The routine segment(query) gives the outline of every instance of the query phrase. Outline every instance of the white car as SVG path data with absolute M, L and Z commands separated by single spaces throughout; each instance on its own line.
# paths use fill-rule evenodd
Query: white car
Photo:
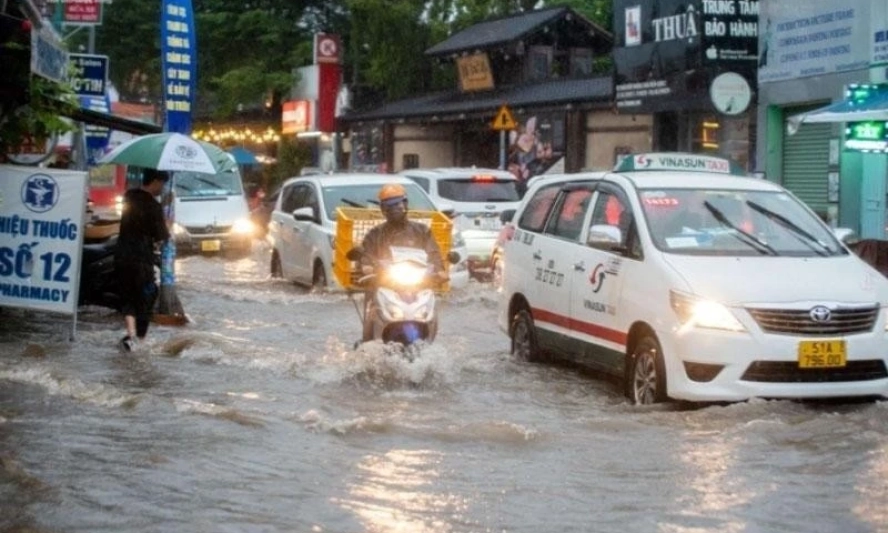
M 532 360 L 553 356 L 569 358 L 619 377 L 631 401 L 642 405 L 673 399 L 696 401 L 739 401 L 754 398 L 888 397 L 888 280 L 842 245 L 831 230 L 814 212 L 781 186 L 765 180 L 733 176 L 728 160 L 689 154 L 656 153 L 631 156 L 612 172 L 594 172 L 548 177 L 532 183 L 513 219 L 515 234 L 504 244 L 505 266 L 498 310 L 499 327 L 511 337 L 512 351 L 517 357 Z
M 436 210 L 435 205 L 421 188 L 406 178 L 391 175 L 355 173 L 301 176 L 287 180 L 281 187 L 270 215 L 267 237 L 271 250 L 270 268 L 272 276 L 281 277 L 303 285 L 322 288 L 334 283 L 333 266 L 333 248 L 336 232 L 335 219 L 337 207 L 378 207 L 377 193 L 384 184 L 397 182 L 405 186 L 409 209 Z M 466 253 L 459 234 L 455 231 L 451 248 L 462 257 L 458 264 L 450 266 L 451 288 L 459 288 L 468 285 L 468 274 L 465 261 Z
M 416 182 L 425 190 L 440 209 L 452 213 L 454 224 L 462 233 L 468 252 L 469 273 L 471 277 L 489 279 L 492 272 L 492 255 L 497 238 L 502 226 L 500 216 L 503 211 L 516 208 L 520 200 L 519 183 L 513 174 L 505 170 L 476 168 L 403 169 L 400 174 Z

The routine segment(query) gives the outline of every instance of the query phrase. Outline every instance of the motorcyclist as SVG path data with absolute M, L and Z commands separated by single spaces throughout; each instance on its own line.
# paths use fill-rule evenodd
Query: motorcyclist
M 363 274 L 371 274 L 377 265 L 391 260 L 391 247 L 406 247 L 424 250 L 437 282 L 446 283 L 449 279 L 438 245 L 429 227 L 425 224 L 407 219 L 408 203 L 404 187 L 397 183 L 383 185 L 378 194 L 380 208 L 386 221 L 374 227 L 366 234 L 362 242 L 363 253 L 360 261 Z M 373 336 L 371 314 L 367 314 L 374 296 L 371 289 L 365 295 L 366 304 L 363 337 L 364 342 L 372 340 Z

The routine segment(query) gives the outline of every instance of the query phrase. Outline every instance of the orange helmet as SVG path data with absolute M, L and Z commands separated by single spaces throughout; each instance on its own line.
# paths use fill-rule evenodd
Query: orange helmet
M 390 204 L 397 201 L 404 200 L 406 197 L 406 192 L 404 188 L 401 184 L 393 183 L 383 185 L 378 194 L 378 198 L 381 203 L 386 203 Z

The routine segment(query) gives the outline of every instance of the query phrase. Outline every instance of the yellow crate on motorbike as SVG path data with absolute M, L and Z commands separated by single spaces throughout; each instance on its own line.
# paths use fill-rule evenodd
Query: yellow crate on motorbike
M 345 255 L 354 247 L 361 244 L 366 233 L 375 226 L 384 222 L 385 218 L 379 209 L 367 208 L 339 207 L 337 213 L 333 265 L 334 276 L 340 285 L 346 289 L 358 290 L 362 288 L 357 282 L 362 275 L 358 264 L 349 260 Z M 438 211 L 408 210 L 408 219 L 423 223 L 429 226 L 441 252 L 445 268 L 451 268 L 447 258 L 452 246 L 452 221 L 444 214 Z M 438 292 L 446 292 L 451 287 L 447 284 L 440 288 Z

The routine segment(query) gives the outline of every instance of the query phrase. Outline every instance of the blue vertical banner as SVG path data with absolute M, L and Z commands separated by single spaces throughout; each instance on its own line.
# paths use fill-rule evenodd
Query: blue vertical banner
M 165 130 L 190 135 L 192 128 L 192 108 L 196 85 L 197 52 L 193 10 L 191 0 L 163 0 L 161 18 L 161 50 L 165 121 Z

